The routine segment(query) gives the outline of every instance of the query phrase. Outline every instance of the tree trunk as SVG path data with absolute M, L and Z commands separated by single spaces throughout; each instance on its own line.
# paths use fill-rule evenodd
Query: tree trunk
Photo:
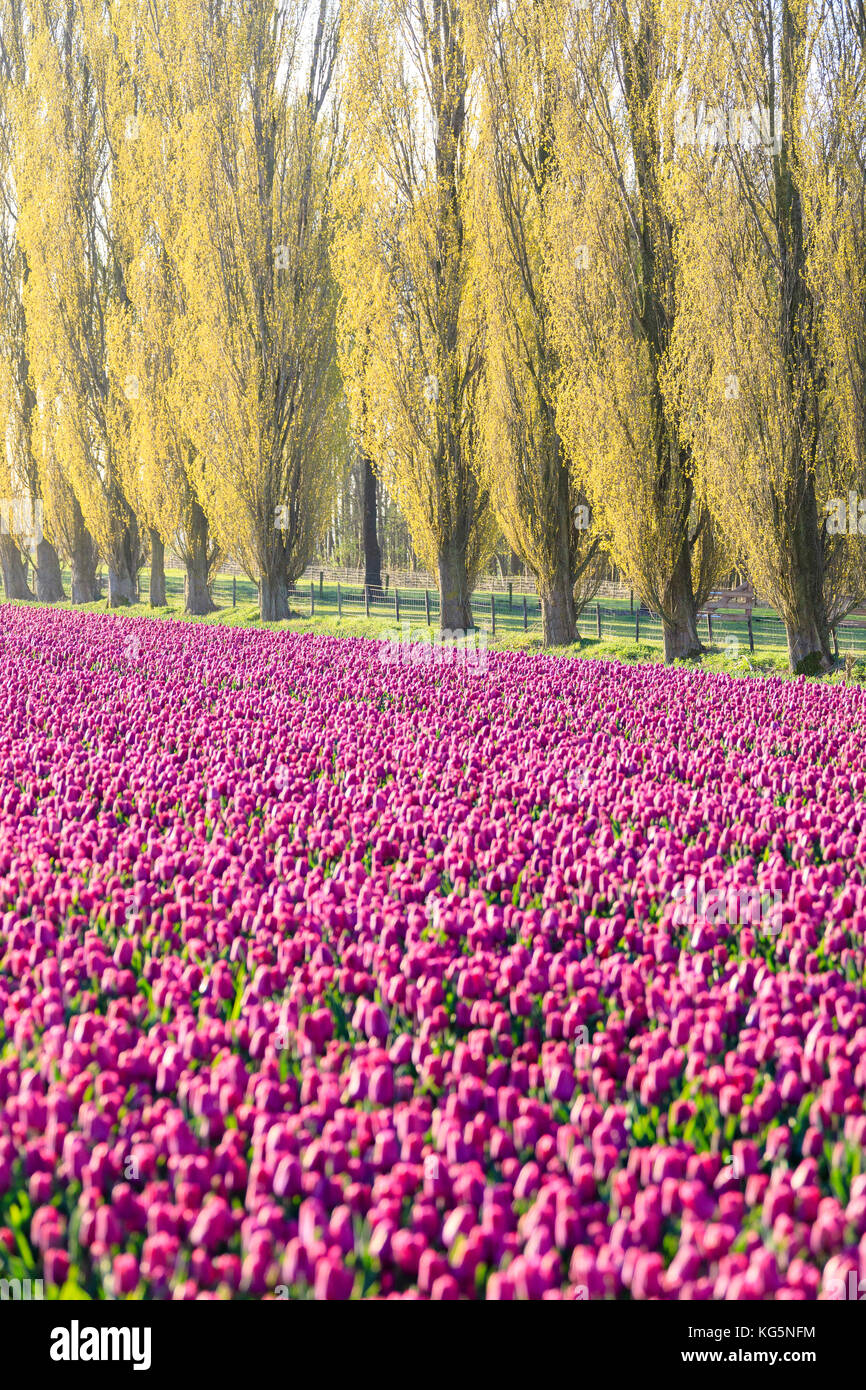
M 780 7 L 780 75 L 779 104 L 782 138 L 779 154 L 772 160 L 775 200 L 775 252 L 779 268 L 779 344 L 785 378 L 795 406 L 796 424 L 788 488 L 783 508 L 788 569 L 783 617 L 785 621 L 791 670 L 796 674 L 816 674 L 831 668 L 830 636 L 824 592 L 824 552 L 814 484 L 814 469 L 822 419 L 821 384 L 823 373 L 816 359 L 816 327 L 821 318 L 810 281 L 800 178 L 796 112 L 806 43 L 803 12 L 789 0 Z
M 39 602 L 52 603 L 62 601 L 66 597 L 63 587 L 59 556 L 54 546 L 43 537 L 37 545 L 36 595 Z
M 133 516 L 117 535 L 107 559 L 108 569 L 108 601 L 111 608 L 130 606 L 138 602 L 137 587 L 137 579 L 139 552 L 138 527 Z
M 163 538 L 154 529 L 150 527 L 151 559 L 149 589 L 149 603 L 152 608 L 162 608 L 167 607 L 165 569 L 165 550 Z
M 573 591 L 569 575 L 560 574 L 553 585 L 541 589 L 540 594 L 544 647 L 572 645 L 577 639 L 576 616 Z
M 821 619 L 813 608 L 799 613 L 786 621 L 787 642 L 790 666 L 793 673 L 799 675 L 815 675 L 830 669 L 833 664 L 829 648 L 829 630 L 822 626 Z
M 557 434 L 551 421 L 550 437 L 554 448 L 552 467 L 556 468 L 555 479 L 556 488 L 555 515 L 549 518 L 556 528 L 555 533 L 552 571 L 542 580 L 537 576 L 542 613 L 544 646 L 570 645 L 577 640 L 576 610 L 574 601 L 573 536 L 574 524 L 571 507 L 571 491 L 568 468 L 562 455 Z
M 201 616 L 216 611 L 209 587 L 209 530 L 207 517 L 197 499 L 193 497 L 189 510 L 186 531 L 185 570 L 185 613 Z
M 71 601 L 76 604 L 96 602 L 100 596 L 97 575 L 98 552 L 94 541 L 85 524 L 78 501 L 73 500 L 73 544 L 70 558 L 71 578 Z
M 362 526 L 364 557 L 365 586 L 369 589 L 381 591 L 381 552 L 377 532 L 377 480 L 369 459 L 365 454 L 362 461 L 362 497 L 363 501 Z
M 703 649 L 697 631 L 697 617 L 692 580 L 690 551 L 687 535 L 683 539 L 678 559 L 667 591 L 665 607 L 669 616 L 663 616 L 664 663 L 698 657 Z
M 0 538 L 0 567 L 2 571 L 5 593 L 7 601 L 18 600 L 33 600 L 35 596 L 28 585 L 24 562 L 21 552 L 11 536 L 3 534 Z
M 109 607 L 114 608 L 131 606 L 138 602 L 135 573 L 124 558 L 121 551 L 115 551 L 113 558 L 108 561 L 108 599 Z
M 190 553 L 186 561 L 185 590 L 185 613 L 192 615 L 203 615 L 216 611 L 216 606 L 213 601 L 208 583 L 208 570 L 206 554 L 197 550 Z
M 288 589 L 288 584 L 284 575 L 278 572 L 268 576 L 262 575 L 260 582 L 260 608 L 262 621 L 271 622 L 281 621 L 289 618 Z
M 438 583 L 440 602 L 440 631 L 467 631 L 473 627 L 473 621 L 465 552 L 456 543 L 452 542 L 441 548 L 438 559 Z
M 817 674 L 832 668 L 831 640 L 823 589 L 823 554 L 814 487 L 809 483 L 802 503 L 797 509 L 791 537 L 790 577 L 794 592 L 791 608 L 784 612 L 790 666 L 794 674 Z

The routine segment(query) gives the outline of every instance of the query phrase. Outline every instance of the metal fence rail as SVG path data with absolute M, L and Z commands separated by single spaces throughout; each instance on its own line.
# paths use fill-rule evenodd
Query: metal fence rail
M 308 572 L 291 590 L 289 600 L 291 611 L 302 616 L 334 616 L 390 619 L 390 623 L 438 624 L 441 612 L 437 588 L 391 586 L 377 590 L 365 589 L 363 585 L 327 581 L 321 573 L 310 579 Z M 607 638 L 661 646 L 663 639 L 661 619 L 631 597 L 588 603 L 577 621 L 581 638 Z M 698 626 L 699 636 L 705 645 L 731 648 L 736 640 L 736 652 L 746 654 L 758 648 L 785 649 L 787 641 L 784 623 L 776 614 L 752 610 L 750 615 L 744 612 L 700 613 Z M 496 633 L 531 633 L 539 636 L 542 630 L 541 603 L 536 593 L 520 592 L 514 586 L 502 590 L 478 589 L 470 597 L 474 626 Z M 215 577 L 210 591 L 218 608 L 258 603 L 258 586 L 242 574 L 220 571 Z M 834 634 L 838 650 L 866 653 L 866 623 L 842 620 Z M 172 608 L 183 604 L 184 576 L 175 570 L 166 571 L 166 594 Z M 140 574 L 140 596 L 146 601 L 150 574 L 146 568 Z M 69 573 L 62 575 L 68 593 Z
M 379 618 L 390 618 L 396 623 L 404 622 L 439 623 L 440 601 L 436 588 L 407 588 L 396 586 L 386 589 L 367 589 L 363 586 L 325 583 L 323 579 L 309 581 L 308 600 L 312 614 L 336 611 L 338 616 L 363 614 Z M 473 620 L 476 627 L 488 626 L 494 634 L 498 628 L 529 631 L 541 626 L 541 605 L 536 595 L 477 590 L 471 597 Z M 303 599 L 304 591 L 299 582 L 295 592 L 299 599 Z

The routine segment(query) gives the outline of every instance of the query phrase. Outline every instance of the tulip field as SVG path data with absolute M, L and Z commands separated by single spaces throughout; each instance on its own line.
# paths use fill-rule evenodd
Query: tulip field
M 494 652 L 483 663 L 384 664 L 375 642 L 4 606 L 0 617 L 0 1275 L 43 1280 L 47 1297 L 178 1299 L 344 1298 L 669 1300 L 838 1299 L 866 1269 L 866 954 L 866 696 L 860 688 Z

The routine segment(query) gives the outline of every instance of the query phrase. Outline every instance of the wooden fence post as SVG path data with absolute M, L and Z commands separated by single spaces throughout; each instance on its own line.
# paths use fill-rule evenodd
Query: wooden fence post
M 431 623 L 430 598 L 429 590 L 425 588 L 424 593 L 426 622 L 429 627 Z
M 602 634 L 602 624 L 600 604 L 596 603 L 596 624 L 597 638 L 601 640 Z
M 399 596 L 399 592 L 397 587 L 395 586 L 394 594 L 395 600 L 395 614 L 398 624 L 400 619 Z
M 528 631 L 528 622 L 527 599 L 526 594 L 524 593 L 522 602 L 523 610 L 523 625 L 524 631 Z
M 342 617 L 342 599 L 341 586 L 339 582 L 337 584 L 337 595 L 338 617 Z
M 365 583 L 364 590 L 365 612 L 367 619 L 370 615 L 370 610 L 369 587 Z
M 311 605 L 310 616 L 312 617 L 315 612 L 315 586 L 313 581 L 311 579 L 310 586 L 310 597 Z
M 233 607 L 237 606 L 236 590 L 237 588 L 237 576 L 233 574 L 232 579 L 232 601 Z
M 495 637 L 496 631 L 495 595 L 492 591 L 490 598 L 491 618 L 491 635 Z
M 640 639 L 640 607 L 639 605 L 635 613 L 635 639 L 637 643 Z

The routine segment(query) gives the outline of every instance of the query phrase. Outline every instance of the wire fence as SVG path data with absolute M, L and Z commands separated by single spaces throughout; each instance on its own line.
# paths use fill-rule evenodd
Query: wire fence
M 348 588 L 363 588 L 366 573 L 362 567 L 336 566 L 314 561 L 305 571 L 300 582 L 305 584 L 322 582 L 332 585 L 339 583 Z M 434 575 L 423 569 L 396 568 L 382 565 L 382 586 L 388 593 L 395 587 L 402 589 L 437 589 L 437 581 Z M 534 595 L 536 591 L 535 582 L 531 574 L 524 573 L 508 575 L 491 572 L 479 577 L 479 591 L 499 590 Z
M 389 620 L 394 627 L 403 623 L 439 625 L 440 607 L 438 589 L 390 585 L 377 590 L 358 584 L 329 583 L 321 572 L 313 578 L 305 576 L 291 589 L 289 601 L 292 612 L 302 617 L 366 617 Z M 751 613 L 700 613 L 698 635 L 706 645 L 727 648 L 735 655 L 765 648 L 784 649 L 787 644 L 785 625 L 777 614 L 753 609 Z M 582 638 L 613 639 L 659 646 L 663 643 L 662 619 L 631 597 L 592 602 L 582 611 L 577 625 Z M 502 589 L 478 589 L 470 597 L 474 627 L 487 629 L 492 635 L 521 632 L 538 636 L 543 631 L 541 603 L 537 595 L 508 586 Z M 210 590 L 218 609 L 258 603 L 258 586 L 243 574 L 221 571 L 215 577 Z M 842 620 L 834 634 L 837 650 L 866 653 L 866 623 Z M 181 608 L 184 600 L 184 576 L 179 571 L 166 570 L 166 595 L 170 608 Z M 141 599 L 148 597 L 149 571 L 145 568 L 139 577 Z M 70 576 L 63 575 L 68 589 Z
M 358 586 L 325 583 L 323 578 L 296 589 L 293 604 L 305 599 L 312 614 L 337 612 L 337 616 L 363 615 L 380 618 L 391 618 L 396 625 L 406 621 L 420 623 L 439 624 L 441 602 L 436 588 L 403 588 L 396 586 L 376 590 Z M 541 605 L 537 596 L 507 590 L 503 592 L 476 590 L 471 597 L 473 623 L 476 628 L 486 627 L 494 634 L 500 629 L 529 631 L 535 628 L 541 630 Z
M 367 590 L 362 587 L 312 581 L 296 590 L 292 606 L 304 605 L 311 614 L 363 615 L 392 618 L 396 625 L 404 621 L 438 623 L 440 610 L 439 595 L 435 589 L 394 588 L 388 592 Z M 700 614 L 699 637 L 709 646 L 727 647 L 734 655 L 769 648 L 786 649 L 787 637 L 784 622 L 775 613 L 744 613 Z M 594 602 L 585 607 L 577 623 L 582 638 L 613 639 L 663 645 L 662 619 L 642 605 L 623 601 L 617 604 Z M 543 626 L 541 604 L 537 595 L 490 591 L 474 591 L 471 601 L 474 626 L 487 628 L 493 636 L 498 632 L 540 633 Z M 835 634 L 837 648 L 855 652 L 866 652 L 866 626 L 842 621 Z
M 295 608 L 301 603 L 310 614 L 346 616 L 363 614 L 373 617 L 391 617 L 396 625 L 404 621 L 438 623 L 440 607 L 437 589 L 394 588 L 387 591 L 313 580 L 297 587 L 292 601 Z M 707 645 L 726 647 L 735 654 L 753 652 L 763 647 L 786 649 L 787 637 L 784 623 L 775 613 L 702 613 L 699 618 L 699 636 Z M 614 639 L 661 645 L 663 641 L 662 619 L 642 605 L 624 600 L 618 603 L 591 602 L 581 613 L 578 624 L 581 638 Z M 476 590 L 471 599 L 474 626 L 487 628 L 493 636 L 498 632 L 541 633 L 543 625 L 541 603 L 536 594 Z M 856 652 L 866 652 L 866 626 L 842 621 L 836 634 L 837 647 Z

